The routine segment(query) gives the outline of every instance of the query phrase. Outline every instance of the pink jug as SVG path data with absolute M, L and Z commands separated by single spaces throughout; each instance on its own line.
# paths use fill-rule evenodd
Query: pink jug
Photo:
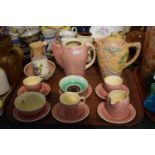
M 94 63 L 96 55 L 95 50 L 95 49 L 92 44 L 88 43 L 86 43 L 86 44 L 79 41 L 73 40 L 65 43 L 65 45 L 63 45 L 57 42 L 53 42 L 51 47 L 55 58 L 57 62 L 64 70 L 66 75 L 76 75 L 85 76 L 85 69 L 88 68 Z M 91 48 L 94 53 L 94 57 L 87 65 L 88 53 L 88 49 Z

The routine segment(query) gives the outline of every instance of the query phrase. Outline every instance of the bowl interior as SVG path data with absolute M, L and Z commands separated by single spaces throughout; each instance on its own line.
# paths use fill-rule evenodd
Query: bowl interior
M 123 82 L 123 80 L 120 76 L 112 75 L 110 76 L 105 77 L 104 81 L 106 84 L 113 85 L 121 85 Z
M 36 92 L 25 92 L 27 93 L 23 93 L 23 94 L 18 96 L 15 100 L 14 104 L 17 109 L 21 111 L 27 112 L 31 112 L 39 109 L 45 105 L 46 101 L 45 97 L 41 94 Z
M 86 79 L 80 76 L 76 76 L 72 75 L 70 76 L 64 77 L 64 78 L 60 80 L 59 85 L 60 89 L 64 91 L 65 92 L 69 91 L 74 92 L 78 92 L 84 90 L 88 87 L 88 83 Z
M 30 76 L 28 77 L 23 80 L 23 84 L 27 86 L 32 86 L 36 85 L 40 83 L 42 79 L 38 76 Z

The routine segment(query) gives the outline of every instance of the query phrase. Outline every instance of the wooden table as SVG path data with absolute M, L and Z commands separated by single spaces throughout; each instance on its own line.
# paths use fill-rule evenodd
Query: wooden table
M 130 122 L 125 124 L 119 125 L 109 123 L 103 120 L 98 116 L 97 111 L 97 107 L 102 100 L 97 97 L 95 93 L 95 88 L 98 84 L 102 82 L 98 67 L 95 63 L 93 66 L 86 71 L 86 78 L 93 89 L 91 96 L 87 99 L 86 103 L 89 107 L 90 109 L 90 113 L 88 117 L 84 120 L 81 122 L 73 124 L 71 124 L 72 126 L 76 125 L 77 126 L 105 126 L 131 126 L 140 123 L 143 119 L 144 115 L 143 102 L 141 94 L 140 85 L 139 81 L 136 79 L 134 74 L 132 70 L 126 69 L 124 70 L 123 75 L 124 83 L 129 87 L 130 93 L 131 105 L 132 103 L 135 108 L 137 113 L 136 112 L 136 117 Z M 51 87 L 51 91 L 49 95 L 47 96 L 47 100 L 51 105 L 51 109 L 59 100 L 59 91 L 58 93 L 59 88 L 58 86 L 59 80 L 65 76 L 63 70 L 57 65 L 55 73 L 53 77 L 47 81 L 46 81 Z M 22 79 L 26 76 L 23 76 L 23 77 L 19 83 L 14 91 L 14 93 L 7 104 L 7 106 L 5 110 L 5 115 L 9 121 L 10 121 L 15 124 L 26 124 L 16 120 L 13 116 L 14 102 L 15 97 L 16 99 L 16 93 L 18 89 L 22 84 Z M 64 125 L 64 124 L 55 120 L 52 116 L 51 111 L 45 118 L 39 121 L 30 124 L 39 125 L 37 124 L 44 125 L 50 125 L 51 127 L 55 125 Z

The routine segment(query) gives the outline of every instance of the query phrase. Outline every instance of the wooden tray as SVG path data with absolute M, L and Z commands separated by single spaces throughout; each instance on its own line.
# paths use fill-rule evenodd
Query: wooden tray
M 98 84 L 102 82 L 102 80 L 100 74 L 96 65 L 94 65 L 86 71 L 86 78 L 89 82 L 91 85 L 93 89 L 91 96 L 87 99 L 86 103 L 90 108 L 90 113 L 88 117 L 84 120 L 81 122 L 73 124 L 71 125 L 88 126 L 117 126 L 114 124 L 112 124 L 105 121 L 100 118 L 97 113 L 97 107 L 102 100 L 97 97 L 95 93 L 95 88 Z M 124 83 L 129 87 L 130 91 L 130 96 L 131 102 L 135 108 L 137 113 L 135 119 L 128 123 L 124 124 L 120 125 L 122 126 L 131 126 L 141 122 L 142 121 L 144 116 L 144 112 L 142 100 L 140 93 L 140 89 L 139 84 L 136 80 L 134 75 L 133 72 L 128 69 L 124 70 L 123 75 Z M 59 80 L 64 77 L 64 73 L 62 69 L 57 65 L 57 67 L 54 76 L 49 80 L 47 82 L 51 87 L 51 91 L 49 95 L 47 96 L 47 100 L 51 105 L 52 108 L 59 100 L 58 86 Z M 22 78 L 17 87 L 14 91 L 14 93 L 12 97 L 9 102 L 5 112 L 5 116 L 12 122 L 16 124 L 18 123 L 20 124 L 23 122 L 18 122 L 13 116 L 14 102 L 15 96 L 16 98 L 16 93 L 18 89 L 21 86 L 22 82 Z M 45 118 L 39 121 L 29 124 L 44 125 L 50 125 L 51 127 L 55 125 L 65 125 L 53 119 L 51 112 Z

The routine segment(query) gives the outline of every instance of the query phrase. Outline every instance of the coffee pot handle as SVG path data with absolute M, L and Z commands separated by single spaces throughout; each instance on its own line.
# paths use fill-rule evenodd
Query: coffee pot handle
M 23 57 L 23 51 L 20 47 L 16 46 L 14 46 L 11 48 L 12 52 L 13 50 L 15 54 L 19 55 L 21 61 L 22 63 Z
M 126 63 L 124 68 L 125 68 L 133 63 L 138 57 L 140 53 L 141 49 L 141 43 L 139 42 L 136 42 L 132 43 L 127 43 L 129 49 L 131 47 L 136 47 L 136 52 L 133 58 L 127 62 Z
M 87 69 L 92 66 L 95 61 L 96 57 L 96 51 L 94 46 L 90 43 L 85 43 L 87 46 L 89 50 L 88 51 L 88 60 L 89 58 L 89 54 L 90 56 L 93 55 L 93 57 L 90 61 L 86 66 L 85 69 Z

